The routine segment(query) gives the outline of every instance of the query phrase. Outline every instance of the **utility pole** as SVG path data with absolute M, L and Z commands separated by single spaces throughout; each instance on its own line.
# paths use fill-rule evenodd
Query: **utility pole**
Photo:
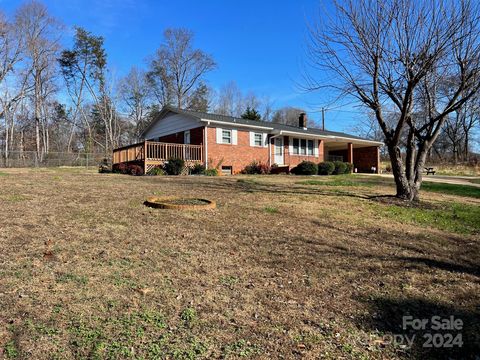
M 325 109 L 326 108 L 322 107 L 322 130 L 325 130 Z

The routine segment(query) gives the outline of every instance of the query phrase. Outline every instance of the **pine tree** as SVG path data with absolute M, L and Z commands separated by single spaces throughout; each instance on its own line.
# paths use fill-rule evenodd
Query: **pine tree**
M 255 109 L 248 106 L 247 107 L 245 111 L 241 116 L 241 118 L 246 119 L 254 120 L 259 121 L 261 120 L 261 116 L 259 112 Z

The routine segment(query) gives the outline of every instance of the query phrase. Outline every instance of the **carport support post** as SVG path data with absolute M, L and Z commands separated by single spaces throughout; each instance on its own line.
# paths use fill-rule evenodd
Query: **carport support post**
M 348 143 L 347 148 L 347 161 L 348 163 L 353 164 L 353 145 L 352 143 Z
M 380 168 L 380 147 L 377 146 L 376 151 L 376 173 L 379 174 L 381 173 Z

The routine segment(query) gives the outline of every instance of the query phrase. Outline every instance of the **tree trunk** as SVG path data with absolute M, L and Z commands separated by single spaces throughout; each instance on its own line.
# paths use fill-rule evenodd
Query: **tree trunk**
M 36 71 L 35 76 L 35 85 L 34 83 L 35 88 L 34 105 L 35 127 L 36 152 L 37 159 L 40 163 L 42 160 L 41 145 L 40 126 L 41 106 L 40 102 L 41 92 L 40 75 L 38 71 Z
M 424 164 L 424 160 L 426 156 L 426 153 L 423 154 L 423 160 L 416 163 L 413 160 L 413 155 L 409 162 L 410 162 L 409 166 L 408 177 L 406 171 L 404 170 L 403 161 L 401 157 L 401 152 L 399 146 L 387 146 L 392 166 L 392 170 L 396 186 L 396 197 L 408 201 L 419 201 L 419 191 L 422 179 L 422 171 Z
M 465 138 L 464 143 L 465 141 L 464 148 L 464 161 L 467 162 L 469 161 L 469 134 L 467 131 L 465 134 Z

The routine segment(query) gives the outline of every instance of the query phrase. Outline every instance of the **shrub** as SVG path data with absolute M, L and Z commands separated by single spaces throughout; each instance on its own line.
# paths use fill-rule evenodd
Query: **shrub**
M 142 167 L 138 165 L 133 164 L 128 166 L 128 173 L 132 175 L 137 176 L 143 175 L 143 169 Z
M 353 164 L 349 163 L 345 163 L 346 167 L 345 172 L 345 174 L 351 174 L 353 170 Z
M 218 176 L 218 170 L 215 168 L 209 168 L 211 169 L 207 169 L 204 171 L 204 175 L 209 176 Z
M 185 163 L 183 159 L 177 158 L 171 158 L 165 163 L 164 168 L 165 172 L 169 175 L 180 175 L 185 167 Z
M 196 163 L 190 170 L 190 174 L 194 174 L 195 175 L 200 174 L 204 174 L 206 169 L 204 165 L 199 163 Z
M 269 174 L 270 172 L 270 167 L 267 165 L 260 162 L 254 161 L 248 165 L 240 172 L 243 174 Z
M 164 170 L 160 167 L 156 167 L 151 170 L 150 170 L 149 174 L 151 175 L 158 176 L 164 175 L 166 174 Z
M 103 165 L 103 164 L 99 166 L 98 171 L 100 173 L 108 173 L 112 172 L 108 166 L 109 165 Z
M 118 164 L 114 164 L 112 167 L 112 173 L 128 174 L 137 176 L 142 175 L 143 175 L 143 168 L 140 166 L 136 164 L 131 164 L 122 163 Z
M 291 172 L 296 175 L 316 175 L 318 172 L 318 165 L 310 161 L 302 161 L 301 163 L 296 166 L 298 167 L 293 168 Z
M 112 172 L 115 173 L 126 174 L 127 172 L 127 165 L 125 163 L 121 163 L 119 164 L 114 164 L 112 167 Z
M 335 169 L 335 165 L 334 163 L 329 161 L 324 161 L 326 162 L 319 163 L 318 166 L 318 174 L 321 175 L 331 175 Z
M 334 162 L 335 168 L 333 172 L 334 175 L 345 174 L 346 168 L 346 163 L 345 163 L 341 161 L 336 161 Z

